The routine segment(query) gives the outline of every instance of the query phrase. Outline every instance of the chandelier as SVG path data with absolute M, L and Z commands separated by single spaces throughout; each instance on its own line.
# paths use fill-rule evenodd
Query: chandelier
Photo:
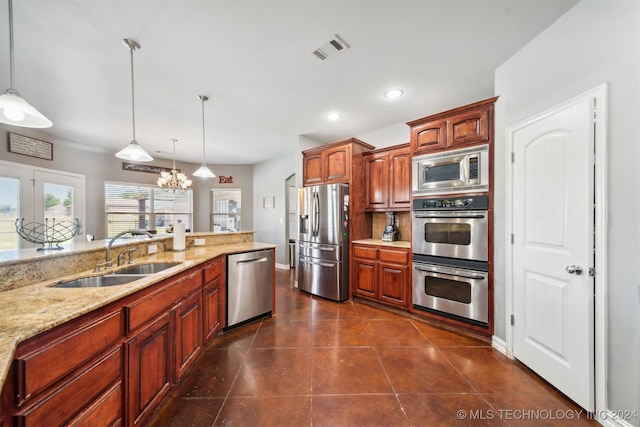
M 172 139 L 173 143 L 173 167 L 170 172 L 162 171 L 160 176 L 157 181 L 158 186 L 163 190 L 168 192 L 169 191 L 184 193 L 192 184 L 192 180 L 188 179 L 186 175 L 176 170 L 175 161 L 175 145 L 177 141 L 176 139 Z

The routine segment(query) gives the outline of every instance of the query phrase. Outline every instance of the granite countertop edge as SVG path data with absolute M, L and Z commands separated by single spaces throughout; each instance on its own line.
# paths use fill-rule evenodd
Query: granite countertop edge
M 52 285 L 61 281 L 101 274 L 87 271 L 10 290 L 0 292 L 0 305 L 3 309 L 0 313 L 0 389 L 4 386 L 16 349 L 20 343 L 45 331 L 144 289 L 149 286 L 222 255 L 276 248 L 278 245 L 255 242 L 247 242 L 195 247 L 182 251 L 166 251 L 136 259 L 136 264 L 149 263 L 180 262 L 179 265 L 124 285 L 95 288 L 53 288 Z

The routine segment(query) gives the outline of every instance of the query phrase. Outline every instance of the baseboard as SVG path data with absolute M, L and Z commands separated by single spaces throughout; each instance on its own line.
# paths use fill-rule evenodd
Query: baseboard
M 506 341 L 503 340 L 494 335 L 492 337 L 492 347 L 508 357 L 511 358 L 511 357 L 508 353 L 507 345 Z
M 276 263 L 275 265 L 277 269 L 288 270 L 292 268 L 287 264 L 284 264 Z

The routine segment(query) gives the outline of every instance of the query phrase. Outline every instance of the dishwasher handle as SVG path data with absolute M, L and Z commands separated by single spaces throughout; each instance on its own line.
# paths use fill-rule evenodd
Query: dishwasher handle
M 269 261 L 267 257 L 260 257 L 262 258 L 257 258 L 245 260 L 240 260 L 236 261 L 236 265 L 251 264 Z

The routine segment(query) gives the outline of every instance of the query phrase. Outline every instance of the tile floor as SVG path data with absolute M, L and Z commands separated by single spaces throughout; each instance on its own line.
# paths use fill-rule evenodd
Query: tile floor
M 491 348 L 490 342 L 453 333 L 407 317 L 357 302 L 337 303 L 310 296 L 293 288 L 294 271 L 277 270 L 277 317 L 257 321 L 230 331 L 212 340 L 200 359 L 149 425 L 156 426 L 481 426 L 577 426 L 598 425 L 576 406 L 527 369 Z

